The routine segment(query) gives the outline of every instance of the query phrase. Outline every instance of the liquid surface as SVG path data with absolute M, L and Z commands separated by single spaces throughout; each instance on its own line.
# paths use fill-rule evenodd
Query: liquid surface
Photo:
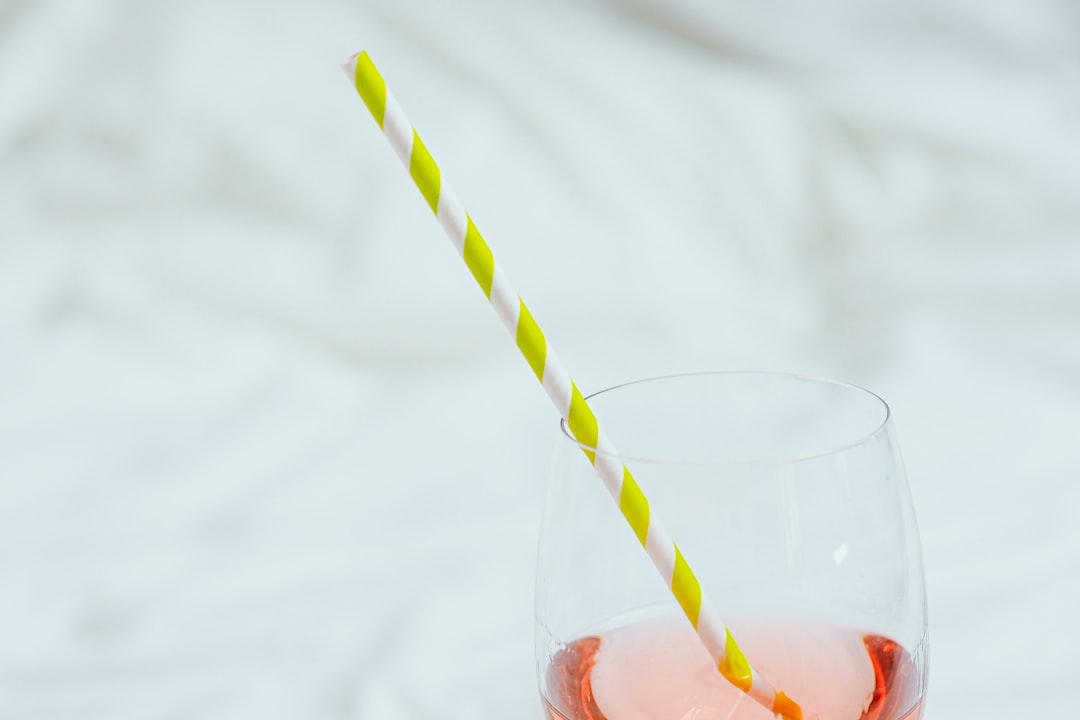
M 582 638 L 557 651 L 546 673 L 545 700 L 551 720 L 773 720 L 773 714 L 740 692 L 720 675 L 687 622 L 679 616 L 660 616 L 616 627 L 593 637 Z M 819 720 L 920 720 L 919 673 L 906 650 L 892 640 L 839 626 L 772 618 L 740 623 L 734 630 L 745 653 L 764 675 L 802 706 L 807 720 L 816 715 Z

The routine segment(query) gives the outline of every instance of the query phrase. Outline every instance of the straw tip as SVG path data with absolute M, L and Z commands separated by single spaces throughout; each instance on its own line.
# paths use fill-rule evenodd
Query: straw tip
M 340 64 L 340 66 L 348 78 L 352 79 L 356 73 L 356 68 L 360 58 L 367 55 L 366 51 L 360 51 L 350 56 L 347 60 Z

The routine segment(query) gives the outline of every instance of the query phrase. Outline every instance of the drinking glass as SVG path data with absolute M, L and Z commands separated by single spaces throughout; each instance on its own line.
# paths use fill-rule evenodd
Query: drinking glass
M 613 387 L 588 397 L 591 407 L 650 502 L 652 515 L 663 520 L 712 604 L 756 671 L 802 706 L 804 717 L 822 720 L 917 720 L 921 715 L 927 678 L 927 625 L 923 569 L 916 520 L 888 406 L 874 394 L 850 384 L 790 374 L 743 372 L 716 372 L 659 377 Z M 581 450 L 563 422 L 554 450 L 540 539 L 536 580 L 536 649 L 539 689 L 548 715 L 554 720 L 768 720 L 774 716 L 723 678 Z

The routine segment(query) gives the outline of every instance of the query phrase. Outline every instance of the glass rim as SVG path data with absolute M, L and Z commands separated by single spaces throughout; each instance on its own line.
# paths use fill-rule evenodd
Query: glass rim
M 586 402 L 605 394 L 628 387 L 665 380 L 692 377 L 719 376 L 738 376 L 794 380 L 829 386 L 855 392 L 865 398 L 876 402 L 883 412 L 880 420 L 868 431 L 823 449 L 800 453 L 737 459 L 711 460 L 675 460 L 645 457 L 617 452 L 607 452 L 595 446 L 578 441 L 571 432 L 566 418 L 561 418 L 559 424 L 560 432 L 565 439 L 586 452 L 620 461 L 659 465 L 698 467 L 725 467 L 763 465 L 783 465 L 808 461 L 839 454 L 863 445 L 880 435 L 889 425 L 892 415 L 892 408 L 880 395 L 855 383 L 804 373 L 776 371 L 736 370 L 706 370 L 667 374 L 633 380 L 610 386 L 584 396 Z

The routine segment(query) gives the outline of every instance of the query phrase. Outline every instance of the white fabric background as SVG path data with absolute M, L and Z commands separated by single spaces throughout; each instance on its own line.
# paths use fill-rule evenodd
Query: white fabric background
M 930 718 L 1070 717 L 1080 703 L 1080 454 L 1080 11 L 1070 2 L 752 3 L 639 0 L 577 2 L 192 0 L 0 0 L 0 718 L 539 718 L 532 657 L 532 564 L 553 418 L 539 390 L 337 66 L 359 48 L 369 49 L 503 264 L 586 392 L 637 377 L 714 367 L 795 370 L 839 377 L 874 388 L 894 406 L 922 526 L 932 614 Z

